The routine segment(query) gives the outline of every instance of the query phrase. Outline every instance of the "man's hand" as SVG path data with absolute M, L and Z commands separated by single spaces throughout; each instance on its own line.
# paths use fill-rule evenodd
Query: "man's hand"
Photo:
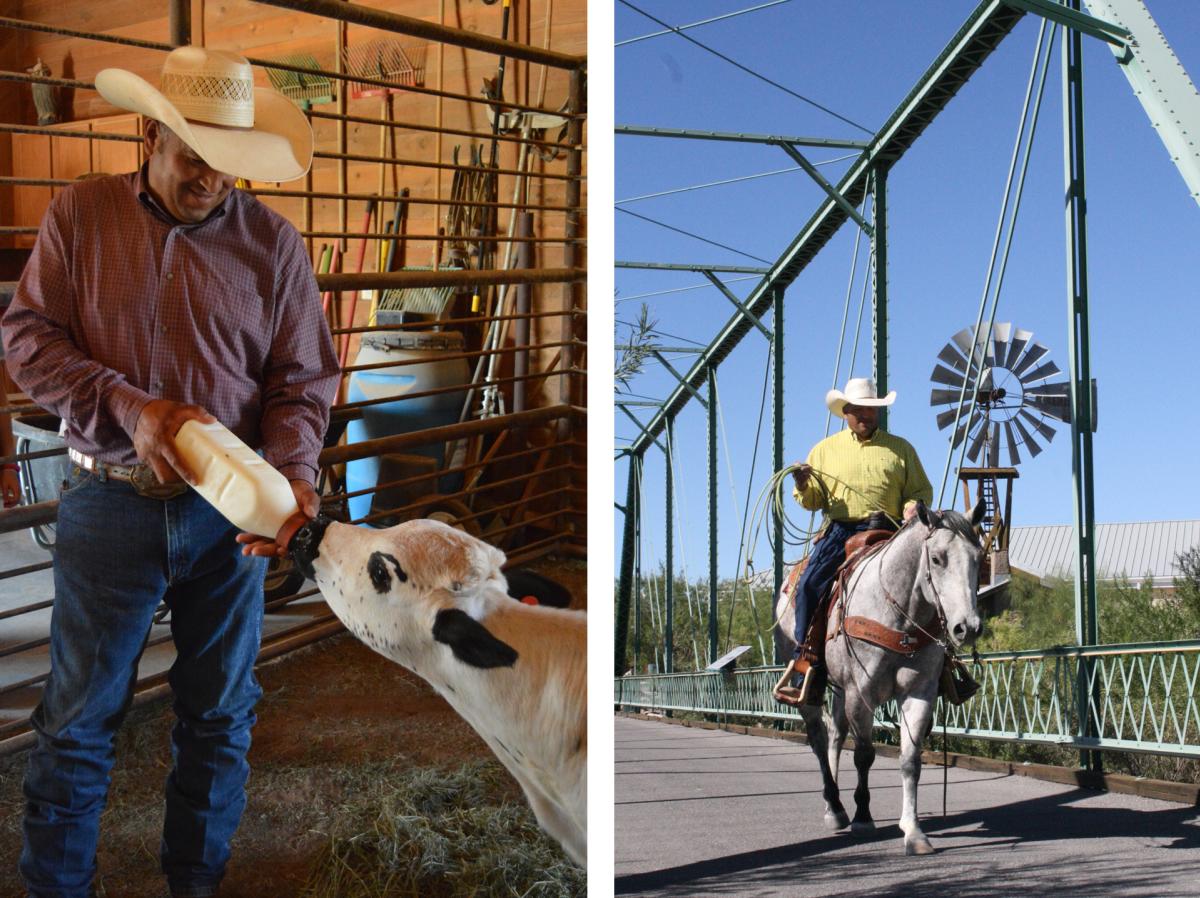
M 914 501 L 910 501 L 905 506 L 903 512 L 903 521 L 907 522 L 917 515 L 917 503 Z
M 150 466 L 160 483 L 178 482 L 181 478 L 194 486 L 197 477 L 176 450 L 174 438 L 184 423 L 189 420 L 198 420 L 204 423 L 212 423 L 217 420 L 202 407 L 161 399 L 149 401 L 138 417 L 132 440 L 135 451 L 140 461 Z
M 242 532 L 235 538 L 242 546 L 242 556 L 274 557 L 284 557 L 288 546 L 279 544 L 272 537 Z M 290 483 L 302 518 L 310 520 L 316 517 L 320 510 L 320 500 L 312 485 L 303 480 L 292 480 Z
M 801 462 L 793 471 L 795 485 L 797 489 L 803 491 L 807 486 L 812 473 L 812 469 L 810 465 Z

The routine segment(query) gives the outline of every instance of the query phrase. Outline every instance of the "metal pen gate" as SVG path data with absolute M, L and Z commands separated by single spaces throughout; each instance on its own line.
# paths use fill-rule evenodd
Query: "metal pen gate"
M 524 563 L 551 554 L 586 558 L 586 313 L 584 256 L 586 57 L 550 47 L 553 0 L 541 4 L 545 30 L 535 35 L 526 16 L 524 40 L 518 41 L 508 2 L 494 10 L 500 37 L 349 3 L 320 0 L 262 0 L 261 5 L 293 10 L 311 34 L 322 27 L 337 36 L 337 51 L 323 68 L 312 54 L 250 61 L 276 76 L 329 86 L 328 96 L 298 98 L 318 133 L 313 170 L 296 190 L 261 184 L 239 186 L 268 203 L 286 204 L 309 248 L 344 377 L 320 465 L 330 480 L 322 499 L 326 509 L 345 509 L 348 500 L 365 495 L 371 508 L 355 521 L 380 524 L 430 515 L 464 527 L 508 551 L 510 563 Z M 382 398 L 351 398 L 345 386 L 350 376 L 384 369 L 402 374 L 421 359 L 356 363 L 352 355 L 363 339 L 431 332 L 431 321 L 402 321 L 375 314 L 387 297 L 419 296 L 439 296 L 446 311 L 432 324 L 464 331 L 461 349 L 449 348 L 439 358 L 467 369 L 469 377 Z M 203 38 L 216 22 L 192 19 L 192 2 L 172 0 L 163 9 L 169 41 L 153 41 L 3 16 L 0 30 L 73 39 L 82 48 L 119 44 L 136 53 L 161 53 Z M 261 658 L 287 651 L 341 629 L 314 591 L 290 587 L 265 604 L 279 624 L 265 634 Z M 461 405 L 452 422 L 349 442 L 337 440 L 342 428 L 374 407 L 441 399 Z M 22 638 L 0 649 L 0 705 L 31 709 L 47 672 L 40 663 L 48 638 Z M 347 37 L 371 33 L 428 44 L 424 76 L 354 70 Z M 136 133 L 0 122 L 0 132 L 86 146 L 131 147 L 142 140 Z M 441 462 L 387 469 L 369 486 L 349 490 L 337 474 L 345 464 L 387 457 L 407 458 L 429 444 L 445 446 Z M 445 89 L 442 66 L 448 50 L 463 53 L 465 72 L 498 71 L 492 95 Z M 0 535 L 53 525 L 58 501 L 39 494 L 37 503 L 0 511 Z M 88 80 L 0 70 L 0 81 L 46 85 L 84 97 L 94 88 Z M 49 429 L 44 442 L 0 459 L 0 463 L 54 464 L 66 454 Z M 490 180 L 490 193 L 476 196 L 443 195 L 443 180 L 473 168 Z M 29 743 L 28 715 L 14 711 L 0 717 L 0 753 Z M 52 603 L 46 599 L 0 610 L 0 620 L 27 632 Z M 0 189 L 54 190 L 74 181 L 52 173 L 49 177 L 0 176 Z M 51 560 L 0 568 L 0 583 L 49 571 Z M 472 230 L 438 228 L 443 212 L 475 210 Z M 161 670 L 138 680 L 138 702 L 167 690 Z M 29 240 L 37 226 L 2 222 L 0 237 Z M 472 162 L 447 161 L 452 139 L 475 146 Z M 430 144 L 417 158 L 401 155 L 397 143 L 412 136 Z M 0 400 L 0 414 L 34 416 L 34 406 Z M 394 105 L 425 103 L 425 116 L 396 117 Z M 366 166 L 379 169 L 379 191 L 359 187 Z M 379 135 L 379 152 L 353 152 L 368 132 Z M 405 265 L 415 248 L 429 255 L 434 265 Z M 170 644 L 170 634 L 155 628 L 146 647 Z M 406 222 L 413 217 L 430 223 L 426 232 L 407 231 Z M 425 186 L 399 189 L 400 170 Z M 382 99 L 378 114 L 360 114 L 373 97 Z M 357 230 L 348 221 L 357 209 L 367 212 Z M 369 291 L 376 291 L 370 314 L 365 315 Z M 505 65 L 515 87 L 504 90 Z M 437 87 L 422 83 L 436 72 Z

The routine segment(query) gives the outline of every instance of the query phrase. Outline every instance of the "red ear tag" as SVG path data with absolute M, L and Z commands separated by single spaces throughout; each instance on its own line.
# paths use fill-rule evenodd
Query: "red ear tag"
M 528 595 L 520 599 L 520 602 L 524 604 L 529 605 L 535 606 L 540 604 L 537 598 L 531 595 Z

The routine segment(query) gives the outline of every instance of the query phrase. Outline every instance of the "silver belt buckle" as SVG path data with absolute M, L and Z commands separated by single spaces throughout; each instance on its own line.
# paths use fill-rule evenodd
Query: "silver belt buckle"
M 143 463 L 137 463 L 129 469 L 129 480 L 137 494 L 144 497 L 165 500 L 173 499 L 184 494 L 188 488 L 188 484 L 183 481 L 173 482 L 164 484 L 159 482 L 151 467 Z

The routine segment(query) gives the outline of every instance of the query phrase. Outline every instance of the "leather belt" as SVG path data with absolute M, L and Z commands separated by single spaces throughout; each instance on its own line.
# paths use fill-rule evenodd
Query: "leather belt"
M 188 488 L 188 484 L 183 481 L 173 482 L 164 484 L 159 482 L 151 467 L 143 463 L 127 466 L 102 462 L 68 447 L 68 458 L 83 470 L 98 474 L 102 480 L 109 479 L 130 483 L 138 494 L 145 497 L 163 500 L 172 499 L 184 494 Z

